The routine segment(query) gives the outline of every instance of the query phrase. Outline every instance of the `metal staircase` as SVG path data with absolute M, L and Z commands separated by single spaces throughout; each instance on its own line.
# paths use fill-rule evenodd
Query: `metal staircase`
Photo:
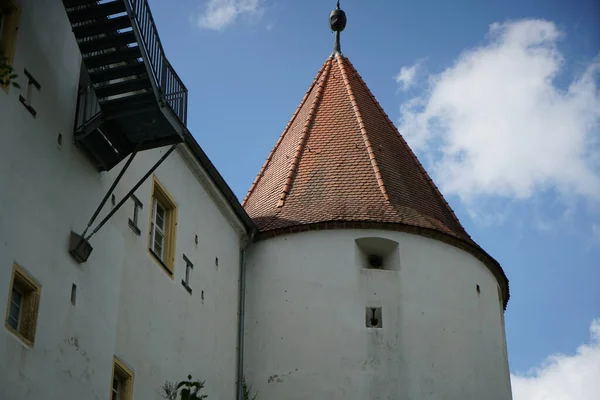
M 134 151 L 155 148 L 181 142 L 187 118 L 187 90 L 166 58 L 147 0 L 62 0 L 70 21 L 81 52 L 83 61 L 75 129 L 75 140 L 94 160 L 99 170 L 109 170 Z

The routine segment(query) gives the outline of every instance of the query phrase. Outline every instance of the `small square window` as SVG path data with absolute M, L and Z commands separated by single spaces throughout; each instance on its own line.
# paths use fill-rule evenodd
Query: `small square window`
M 110 400 L 131 400 L 133 392 L 133 380 L 134 376 L 133 372 L 115 357 L 113 363 L 113 373 L 111 385 L 111 393 Z
M 34 341 L 37 323 L 41 287 L 20 267 L 14 263 L 11 279 L 5 324 L 8 329 L 14 333 L 26 343 L 32 345 Z
M 383 328 L 382 319 L 382 307 L 366 307 L 366 311 L 365 315 L 366 319 L 366 327 L 371 328 Z
M 149 242 L 149 251 L 171 277 L 173 277 L 174 271 L 174 262 L 177 216 L 177 205 L 160 183 L 154 177 L 152 199 L 151 204 Z

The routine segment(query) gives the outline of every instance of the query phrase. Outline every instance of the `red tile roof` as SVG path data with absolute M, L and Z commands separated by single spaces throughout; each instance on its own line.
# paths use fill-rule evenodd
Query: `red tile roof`
M 259 229 L 263 234 L 279 232 L 285 229 L 342 222 L 389 224 L 436 232 L 469 248 L 478 256 L 485 256 L 491 264 L 498 265 L 494 272 L 504 288 L 508 300 L 508 287 L 506 278 L 499 265 L 472 240 L 425 170 L 348 59 L 338 54 L 325 62 L 263 166 L 242 204 Z

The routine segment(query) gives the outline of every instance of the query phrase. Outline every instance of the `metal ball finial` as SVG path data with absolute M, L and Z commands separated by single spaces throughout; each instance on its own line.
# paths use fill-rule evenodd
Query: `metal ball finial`
M 335 45 L 333 55 L 337 54 L 341 54 L 340 33 L 345 29 L 347 21 L 346 15 L 344 11 L 340 9 L 340 4 L 338 0 L 336 10 L 332 11 L 329 17 L 330 26 L 332 30 L 336 35 Z
M 330 24 L 332 31 L 337 32 L 341 32 L 345 29 L 347 21 L 346 15 L 344 11 L 340 9 L 340 5 L 338 0 L 336 10 L 332 11 L 329 18 Z

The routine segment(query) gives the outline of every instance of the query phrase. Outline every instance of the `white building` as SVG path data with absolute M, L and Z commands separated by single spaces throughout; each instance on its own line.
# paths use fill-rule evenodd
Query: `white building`
M 184 380 L 188 374 L 203 381 L 208 399 L 241 399 L 240 379 L 243 375 L 264 400 L 295 399 L 511 399 L 503 316 L 508 297 L 508 282 L 498 263 L 474 243 L 347 58 L 337 50 L 326 61 L 241 205 L 186 127 L 187 90 L 167 60 L 145 0 L 0 0 L 0 46 L 18 75 L 19 87 L 0 88 L 0 182 L 0 298 L 6 301 L 5 327 L 0 334 L 0 399 L 160 399 L 164 382 Z M 84 228 L 102 204 L 89 230 Z

